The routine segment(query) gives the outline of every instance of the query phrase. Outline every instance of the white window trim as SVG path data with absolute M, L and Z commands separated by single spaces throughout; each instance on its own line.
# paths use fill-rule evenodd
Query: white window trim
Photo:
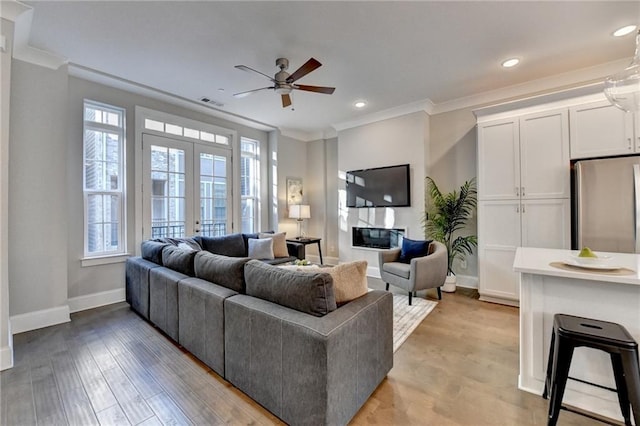
M 126 235 L 127 237 L 126 206 L 127 193 L 126 176 L 126 109 L 85 98 L 83 102 L 82 114 L 83 130 L 82 134 L 83 140 L 82 168 L 83 190 L 83 248 L 84 254 L 81 260 L 81 267 L 118 262 L 114 258 L 123 257 L 128 257 Z M 94 129 L 118 134 L 120 143 L 120 163 L 121 191 L 104 191 L 86 190 L 84 180 L 86 176 L 84 161 L 85 163 L 86 146 L 84 141 L 86 129 Z M 119 240 L 118 250 L 107 252 L 90 253 L 88 250 L 88 225 L 87 202 L 88 195 L 94 193 L 108 193 L 111 192 L 120 196 L 119 222 L 121 225 L 119 231 Z M 121 112 L 122 122 L 122 127 L 102 123 L 90 122 L 84 119 L 85 109 L 87 105 L 92 105 L 98 108 L 104 108 Z M 99 260 L 104 258 L 104 262 Z

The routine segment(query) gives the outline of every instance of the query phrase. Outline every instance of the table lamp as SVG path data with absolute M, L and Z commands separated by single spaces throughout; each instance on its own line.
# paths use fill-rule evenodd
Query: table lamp
M 289 218 L 296 219 L 298 226 L 298 234 L 297 238 L 302 238 L 302 231 L 301 233 L 302 226 L 302 220 L 310 218 L 310 205 L 305 205 L 300 204 L 296 205 L 289 205 Z

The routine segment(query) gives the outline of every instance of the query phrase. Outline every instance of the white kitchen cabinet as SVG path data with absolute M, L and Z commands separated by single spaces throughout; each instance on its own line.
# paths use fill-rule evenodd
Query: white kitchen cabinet
M 570 196 L 569 138 L 567 110 L 563 109 L 482 123 L 478 128 L 478 196 L 480 200 L 505 200 L 517 198 L 537 199 L 548 198 L 566 198 Z
M 508 304 L 517 306 L 519 298 L 518 277 L 513 271 L 513 261 L 517 247 L 524 246 L 547 248 L 570 248 L 570 175 L 568 110 L 566 108 L 528 114 L 478 124 L 478 224 L 479 290 L 481 300 Z
M 518 306 L 519 298 L 518 274 L 513 271 L 513 263 L 516 250 L 519 246 L 545 248 L 570 248 L 570 199 L 532 199 L 531 200 L 493 201 L 481 201 L 478 206 L 479 270 L 479 291 L 481 300 Z
M 589 158 L 640 153 L 640 114 L 634 114 L 625 112 L 614 106 L 609 101 L 605 100 L 577 106 L 570 108 L 571 159 Z

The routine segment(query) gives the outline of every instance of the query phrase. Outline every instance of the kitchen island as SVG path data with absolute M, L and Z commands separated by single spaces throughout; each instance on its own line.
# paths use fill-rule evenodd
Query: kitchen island
M 623 325 L 639 343 L 640 341 L 640 256 L 635 254 L 603 253 L 597 255 L 610 255 L 609 265 L 621 268 L 609 271 L 588 269 L 566 265 L 577 252 L 568 250 L 528 248 L 522 247 L 517 249 L 513 267 L 520 277 L 520 357 L 519 388 L 539 395 L 543 392 L 554 314 L 561 313 L 614 322 Z M 616 393 L 573 380 L 568 380 L 563 403 L 595 414 L 622 421 Z M 569 376 L 575 378 L 615 389 L 615 384 L 609 354 L 589 348 L 577 348 L 574 353 Z

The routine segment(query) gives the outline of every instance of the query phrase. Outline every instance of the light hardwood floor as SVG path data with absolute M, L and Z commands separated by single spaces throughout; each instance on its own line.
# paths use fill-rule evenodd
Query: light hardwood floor
M 1 409 L 0 424 L 4 425 L 183 424 L 280 424 L 279 420 L 203 365 L 130 310 L 127 304 L 120 303 L 71 315 L 73 322 L 14 336 L 15 367 L 0 374 Z M 459 288 L 455 294 L 443 294 L 443 299 L 395 354 L 393 369 L 351 422 L 357 425 L 546 425 L 547 403 L 541 397 L 517 390 L 518 360 L 518 309 L 477 301 L 477 292 Z M 601 423 L 563 410 L 558 425 L 588 425 Z M 371 287 L 382 288 L 380 280 L 371 280 Z

